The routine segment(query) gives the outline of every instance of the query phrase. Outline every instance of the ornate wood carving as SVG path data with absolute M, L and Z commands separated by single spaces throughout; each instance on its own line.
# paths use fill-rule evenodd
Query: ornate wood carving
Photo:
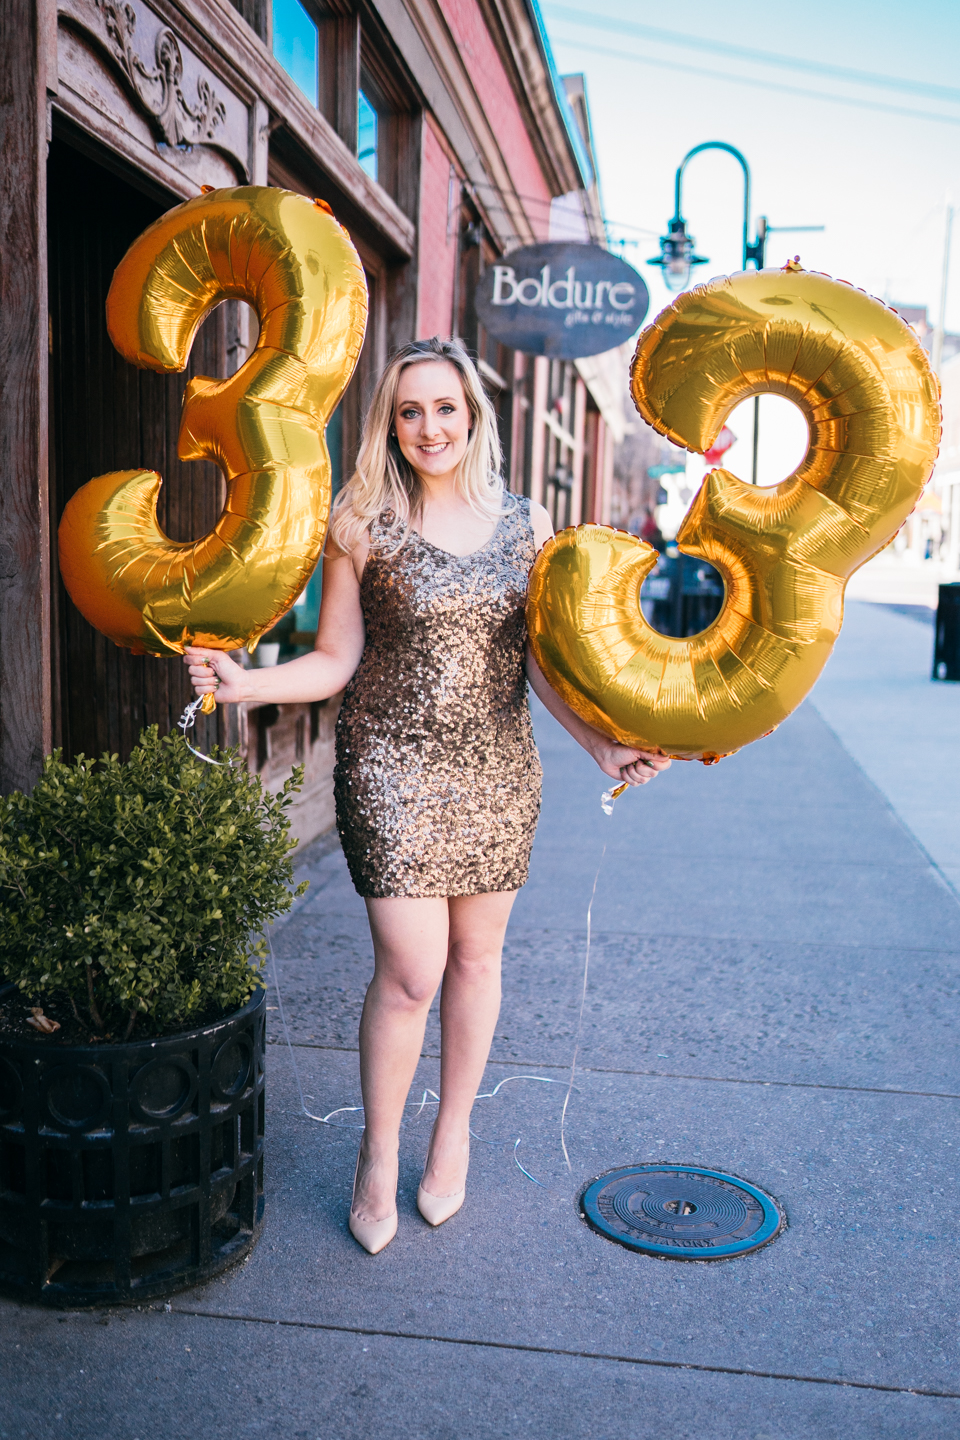
M 137 169 L 145 169 L 177 194 L 181 191 L 173 176 L 182 175 L 191 188 L 200 183 L 219 185 L 248 181 L 251 161 L 250 97 L 242 85 L 238 91 L 189 21 L 182 26 L 165 0 L 155 6 L 143 0 L 55 0 L 58 13 L 58 108 L 81 126 L 127 156 Z
M 197 84 L 197 107 L 192 106 L 182 92 L 183 60 L 178 40 L 171 30 L 164 28 L 157 33 L 155 44 L 155 70 L 149 67 L 134 47 L 137 16 L 132 5 L 111 0 L 94 0 L 102 18 L 113 57 L 122 69 L 148 116 L 152 118 L 161 137 L 169 145 L 195 144 L 216 141 L 216 131 L 226 120 L 226 108 L 205 78 L 199 77 Z

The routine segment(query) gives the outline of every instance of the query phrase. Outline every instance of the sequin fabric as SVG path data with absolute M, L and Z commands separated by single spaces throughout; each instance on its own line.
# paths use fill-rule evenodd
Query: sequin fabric
M 337 761 L 334 777 L 338 828 L 354 885 L 362 897 L 467 895 L 517 889 L 525 882 L 540 803 L 541 771 L 532 731 L 525 673 L 527 583 L 535 552 L 527 499 L 518 499 L 485 546 L 467 556 L 455 557 L 412 532 L 397 554 L 387 551 L 386 516 L 374 524 L 360 592 L 367 639 L 360 664 L 344 695 L 337 724 Z

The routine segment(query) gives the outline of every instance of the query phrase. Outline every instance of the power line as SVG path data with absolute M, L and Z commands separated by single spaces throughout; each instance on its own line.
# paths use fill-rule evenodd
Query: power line
M 649 237 L 656 237 L 659 232 L 626 222 L 620 222 L 604 216 L 598 217 L 604 226 L 624 230 L 630 230 L 637 234 Z M 555 200 L 564 197 L 554 197 L 550 199 L 540 196 L 530 196 L 511 190 L 508 195 L 526 203 L 537 204 L 549 210 Z M 507 193 L 500 187 L 490 182 L 472 181 L 462 183 L 471 189 L 492 191 L 502 202 Z
M 619 34 L 628 34 L 662 43 L 687 47 L 761 63 L 799 70 L 881 88 L 889 88 L 950 101 L 960 101 L 960 89 L 901 77 L 885 75 L 751 48 L 657 28 L 591 11 L 586 11 L 547 0 L 545 9 L 558 18 L 594 28 L 610 29 Z
M 724 83 L 765 89 L 806 98 L 935 122 L 960 125 L 960 117 L 930 111 L 916 110 L 875 101 L 832 94 L 745 76 L 734 75 L 653 57 L 637 55 L 631 52 L 594 45 L 580 39 L 568 40 L 554 36 L 553 43 L 558 47 L 565 44 L 577 49 L 636 64 L 675 70 Z

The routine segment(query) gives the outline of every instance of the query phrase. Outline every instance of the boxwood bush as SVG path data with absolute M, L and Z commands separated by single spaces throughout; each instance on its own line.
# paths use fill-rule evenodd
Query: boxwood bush
M 239 762 L 211 765 L 192 756 L 181 735 L 159 737 L 155 726 L 145 731 L 127 762 L 111 756 L 65 764 L 59 751 L 48 757 L 32 793 L 0 797 L 0 977 L 14 981 L 25 998 L 37 1003 L 56 995 L 66 1000 L 94 1038 L 123 1039 L 134 1033 L 158 1035 L 197 1025 L 242 1006 L 252 996 L 264 963 L 263 926 L 292 904 L 289 822 L 286 812 L 303 775 L 299 770 L 274 796 Z

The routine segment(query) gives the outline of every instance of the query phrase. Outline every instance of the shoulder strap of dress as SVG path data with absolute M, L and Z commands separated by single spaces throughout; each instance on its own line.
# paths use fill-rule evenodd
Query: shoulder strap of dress
M 372 521 L 370 527 L 370 537 L 371 549 L 380 549 L 386 544 L 386 534 L 393 519 L 393 512 L 383 512 Z

